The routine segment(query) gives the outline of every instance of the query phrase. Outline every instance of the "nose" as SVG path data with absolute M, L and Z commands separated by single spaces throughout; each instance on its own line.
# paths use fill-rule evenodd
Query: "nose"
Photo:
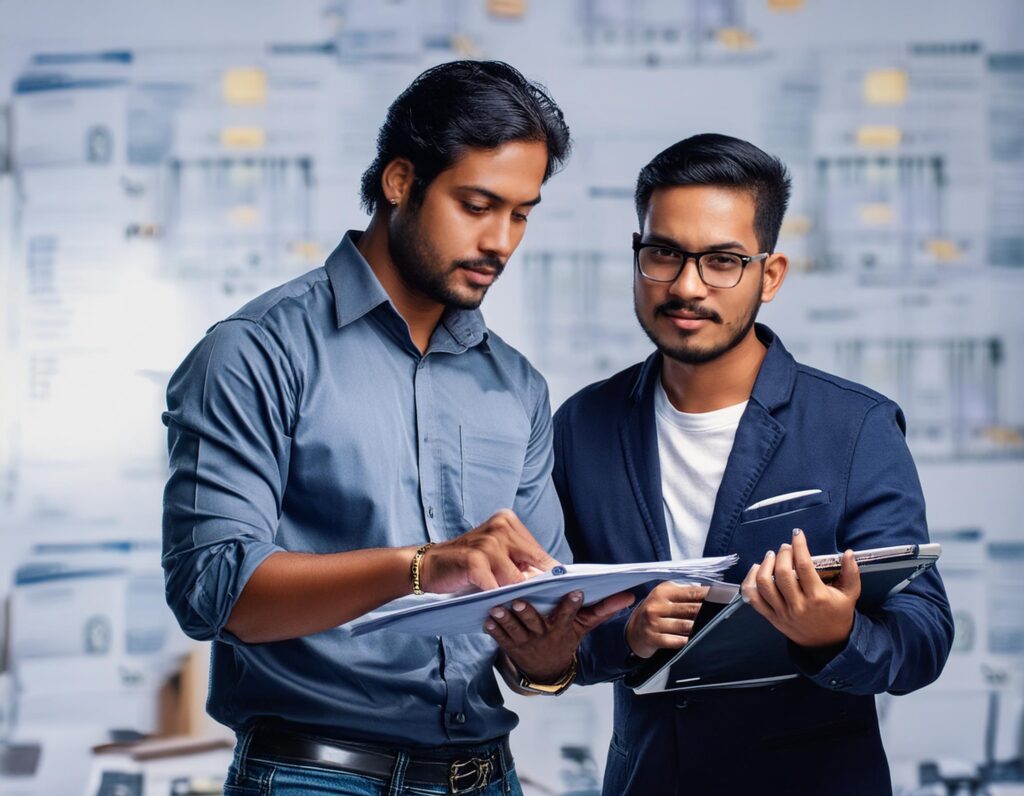
M 700 276 L 695 257 L 687 257 L 682 269 L 676 280 L 669 285 L 669 292 L 682 298 L 705 298 L 707 294 L 707 288 Z
M 495 213 L 485 228 L 479 242 L 479 247 L 484 253 L 498 257 L 503 262 L 509 258 L 517 245 L 519 236 L 514 229 L 510 217 L 504 214 Z

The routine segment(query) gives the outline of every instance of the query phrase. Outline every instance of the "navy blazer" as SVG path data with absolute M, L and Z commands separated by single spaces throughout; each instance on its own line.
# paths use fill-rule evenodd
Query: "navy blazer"
M 766 687 L 638 695 L 616 681 L 614 730 L 607 761 L 604 792 L 608 796 L 690 793 L 882 794 L 891 792 L 890 776 L 879 734 L 873 694 L 908 693 L 937 679 L 954 637 L 951 613 L 940 576 L 934 568 L 872 613 L 857 613 L 848 644 L 829 661 L 817 660 L 792 644 L 791 652 L 805 677 Z M 904 436 L 905 419 L 895 403 L 862 386 L 798 364 L 769 329 L 759 324 L 755 330 L 768 349 L 740 423 L 715 503 L 704 555 L 739 554 L 739 561 L 724 578 L 737 584 L 766 551 L 790 540 L 793 527 L 804 529 L 812 554 L 928 541 L 923 494 Z M 663 505 L 653 403 L 662 360 L 656 353 L 643 362 L 578 392 L 555 414 L 555 482 L 566 517 L 566 533 L 577 562 L 667 560 L 670 555 Z M 628 613 L 591 632 L 580 649 L 581 683 L 618 680 L 632 665 L 623 633 Z M 755 509 L 747 508 L 767 498 L 816 488 L 822 491 Z

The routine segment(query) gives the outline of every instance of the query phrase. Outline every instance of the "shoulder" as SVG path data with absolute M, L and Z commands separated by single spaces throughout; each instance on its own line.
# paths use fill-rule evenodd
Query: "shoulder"
M 877 418 L 879 422 L 895 422 L 901 431 L 905 431 L 905 419 L 901 409 L 893 400 L 867 386 L 797 362 L 792 404 L 799 412 L 815 406 L 815 413 L 821 415 L 825 421 L 846 427 L 853 431 L 858 431 L 869 418 Z
M 516 392 L 525 408 L 532 411 L 540 400 L 546 404 L 548 393 L 547 382 L 543 376 L 522 353 L 489 328 L 487 332 L 487 343 L 490 353 L 506 376 L 510 385 Z
M 644 368 L 651 360 L 635 364 L 605 379 L 593 383 L 581 389 L 565 401 L 555 414 L 556 426 L 566 426 L 578 424 L 595 424 L 600 425 L 618 419 L 632 406 L 633 397 Z

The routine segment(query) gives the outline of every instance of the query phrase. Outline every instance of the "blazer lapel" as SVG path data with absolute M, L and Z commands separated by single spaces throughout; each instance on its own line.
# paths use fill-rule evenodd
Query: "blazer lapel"
M 750 400 L 739 424 L 733 445 L 716 499 L 708 535 L 704 549 L 704 556 L 727 555 L 743 508 L 782 439 L 785 432 L 783 426 L 760 405 Z
M 755 328 L 759 338 L 768 348 L 746 409 L 741 419 L 718 493 L 704 550 L 704 556 L 724 555 L 732 550 L 732 540 L 738 525 L 740 515 L 755 487 L 785 434 L 785 427 L 775 419 L 772 412 L 790 401 L 796 377 L 796 363 L 781 342 L 768 327 L 758 324 Z
M 671 558 L 664 515 L 659 456 L 654 408 L 654 390 L 660 369 L 660 355 L 654 354 L 644 363 L 631 396 L 632 405 L 620 428 L 626 470 L 637 504 L 639 512 L 650 540 L 655 560 L 667 560 Z

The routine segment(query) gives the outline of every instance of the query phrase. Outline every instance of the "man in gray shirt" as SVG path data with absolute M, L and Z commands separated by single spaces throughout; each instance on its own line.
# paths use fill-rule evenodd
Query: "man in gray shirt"
M 506 738 L 517 718 L 505 708 L 493 672 L 498 646 L 488 635 L 424 638 L 384 633 L 352 638 L 341 625 L 411 591 L 450 593 L 507 584 L 570 559 L 552 480 L 551 422 L 546 383 L 521 355 L 488 330 L 477 307 L 520 241 L 544 182 L 569 154 L 569 134 L 561 112 L 545 91 L 500 62 L 454 62 L 429 69 L 395 100 L 379 133 L 377 158 L 363 177 L 362 200 L 372 217 L 365 233 L 349 232 L 324 266 L 257 298 L 208 332 L 172 377 L 168 390 L 170 473 L 164 504 L 164 559 L 168 602 L 189 636 L 214 642 L 208 711 L 239 734 L 226 793 L 450 793 L 519 793 Z M 621 595 L 580 611 L 580 595 L 571 596 L 540 624 L 531 608 L 509 658 L 520 686 L 548 692 L 569 686 L 575 672 L 575 648 L 584 633 L 630 601 Z

